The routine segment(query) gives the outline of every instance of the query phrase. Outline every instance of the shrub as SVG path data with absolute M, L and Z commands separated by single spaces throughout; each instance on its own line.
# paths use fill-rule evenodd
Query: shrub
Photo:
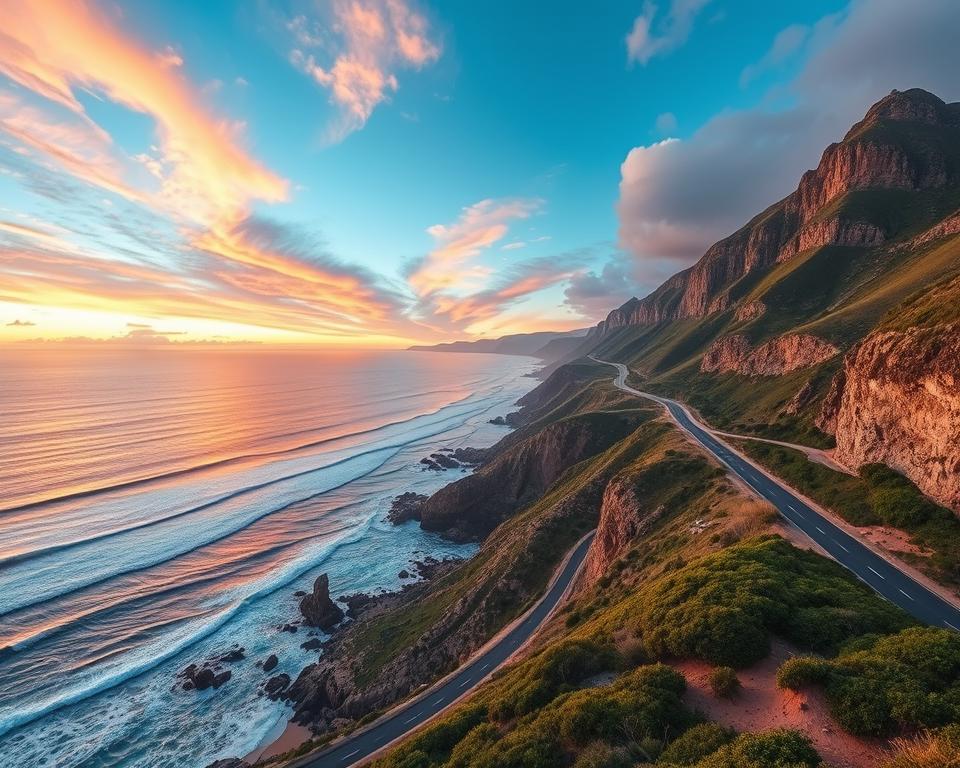
M 703 723 L 689 729 L 667 746 L 660 756 L 660 762 L 673 766 L 692 766 L 732 741 L 735 736 L 734 731 L 723 727 L 715 723 Z
M 777 536 L 751 540 L 706 556 L 658 579 L 638 595 L 633 631 L 642 637 L 650 656 L 697 657 L 723 666 L 744 667 L 768 655 L 771 632 L 818 651 L 834 651 L 851 638 L 865 633 L 896 631 L 913 623 L 904 613 L 876 596 L 836 564 L 814 554 L 799 550 Z
M 766 732 L 743 734 L 696 764 L 696 768 L 817 768 L 822 764 L 818 754 L 807 737 L 793 730 L 779 729 Z
M 712 691 L 717 697 L 731 698 L 740 690 L 741 684 L 736 674 L 735 670 L 727 666 L 719 666 L 712 670 L 709 677 L 709 683 Z
M 910 738 L 895 739 L 892 744 L 892 757 L 884 764 L 883 768 L 960 768 L 960 725 L 951 725 L 937 732 L 925 732 Z
M 960 719 L 960 634 L 931 627 L 914 627 L 890 636 L 875 638 L 867 648 L 861 644 L 831 660 L 796 658 L 785 663 L 778 672 L 778 685 L 796 689 L 812 682 L 823 682 L 834 717 L 845 729 L 860 735 L 886 735 L 904 727 L 936 728 Z
M 613 748 L 607 743 L 598 741 L 590 744 L 581 752 L 574 763 L 574 768 L 630 768 L 632 762 L 626 750 L 622 748 Z

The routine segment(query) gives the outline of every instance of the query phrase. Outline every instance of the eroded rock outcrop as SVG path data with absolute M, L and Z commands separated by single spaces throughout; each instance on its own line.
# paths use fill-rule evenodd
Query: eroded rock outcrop
M 838 348 L 828 342 L 808 334 L 789 334 L 766 342 L 754 348 L 742 333 L 723 337 L 714 342 L 702 358 L 700 370 L 704 372 L 731 372 L 751 376 L 776 376 L 817 365 L 838 354 Z
M 646 503 L 628 476 L 621 475 L 614 478 L 606 487 L 603 496 L 598 527 L 584 566 L 584 581 L 592 583 L 605 574 L 611 564 L 625 552 L 631 541 L 649 531 L 662 512 L 662 507 L 652 508 Z
M 330 597 L 328 576 L 324 573 L 317 578 L 314 584 L 312 593 L 303 597 L 299 607 L 307 625 L 317 627 L 328 632 L 344 618 L 344 612 Z
M 836 459 L 853 468 L 869 463 L 881 462 L 906 475 L 928 496 L 960 513 L 960 323 L 874 332 L 849 352 L 825 399 L 818 423 L 821 429 L 836 436 Z

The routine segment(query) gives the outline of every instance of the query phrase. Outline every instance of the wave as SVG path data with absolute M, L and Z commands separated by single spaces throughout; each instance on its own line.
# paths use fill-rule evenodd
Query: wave
M 260 452 L 251 452 L 146 477 L 138 478 L 95 488 L 81 490 L 58 496 L 10 507 L 0 507 L 0 514 L 17 513 L 101 494 L 106 494 L 118 491 L 147 486 L 154 483 L 182 477 L 192 474 L 237 463 L 274 458 L 324 446 L 337 441 L 374 434 L 379 431 L 408 424 L 418 419 L 437 415 L 448 409 L 461 405 L 477 396 L 473 393 L 428 412 L 416 414 L 406 419 L 401 419 L 371 427 L 289 447 Z M 483 400 L 493 399 L 502 390 L 501 386 L 483 396 Z M 330 426 L 334 427 L 343 426 L 351 422 L 347 421 Z M 15 561 L 21 555 L 15 555 L 9 561 Z M 9 559 L 0 559 L 1 566 Z
M 16 713 L 0 720 L 0 738 L 16 729 L 58 710 L 85 700 L 131 680 L 154 669 L 210 636 L 255 603 L 280 589 L 321 564 L 339 549 L 362 539 L 367 533 L 377 515 L 372 513 L 365 521 L 356 527 L 352 533 L 331 542 L 320 550 L 310 559 L 281 570 L 276 577 L 257 590 L 219 612 L 213 620 L 205 624 L 190 635 L 170 645 L 161 653 L 134 663 L 125 669 L 104 677 L 82 688 L 56 696 L 33 708 L 24 708 L 19 701 Z

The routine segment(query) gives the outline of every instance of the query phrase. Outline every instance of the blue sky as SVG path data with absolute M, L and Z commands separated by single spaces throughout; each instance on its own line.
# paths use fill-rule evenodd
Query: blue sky
M 602 3 L 430 2 L 414 0 L 327 0 L 275 3 L 88 3 L 73 9 L 42 0 L 14 12 L 0 55 L 0 266 L 9 279 L 0 288 L 0 339 L 84 337 L 152 342 L 215 340 L 384 345 L 591 325 L 612 308 L 692 262 L 712 242 L 794 187 L 799 174 L 875 100 L 894 87 L 927 87 L 950 99 L 956 53 L 944 30 L 957 29 L 957 5 L 933 0 L 907 6 L 888 0 L 756 4 L 702 0 Z

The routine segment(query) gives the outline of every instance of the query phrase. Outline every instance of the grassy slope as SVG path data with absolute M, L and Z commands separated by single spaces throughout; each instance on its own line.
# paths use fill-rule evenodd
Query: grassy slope
M 581 593 L 541 635 L 539 647 L 531 657 L 506 669 L 461 706 L 380 761 L 384 768 L 565 766 L 603 754 L 601 765 L 632 765 L 639 761 L 667 760 L 689 748 L 685 742 L 709 742 L 689 765 L 708 767 L 718 750 L 744 749 L 751 737 L 730 748 L 732 734 L 698 730 L 676 742 L 699 718 L 676 701 L 676 678 L 654 662 L 678 656 L 697 656 L 717 663 L 748 664 L 766 654 L 771 633 L 790 637 L 798 646 L 832 654 L 850 639 L 866 632 L 892 633 L 912 623 L 900 611 L 881 600 L 837 565 L 769 535 L 770 510 L 740 496 L 727 479 L 700 455 L 691 453 L 674 429 L 661 422 L 650 422 L 621 450 L 620 472 L 637 483 L 648 506 L 662 511 L 650 534 L 634 541 L 598 582 Z M 583 690 L 584 682 L 600 672 L 616 676 L 610 688 Z M 772 737 L 779 750 L 785 738 L 795 747 L 804 742 L 791 735 Z M 777 765 L 769 758 L 755 764 L 761 768 Z M 636 726 L 625 731 L 619 721 L 628 720 Z

